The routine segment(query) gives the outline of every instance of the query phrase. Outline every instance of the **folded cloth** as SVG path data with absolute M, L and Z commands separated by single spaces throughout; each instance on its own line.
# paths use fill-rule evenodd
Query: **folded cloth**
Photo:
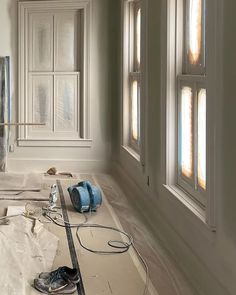
M 17 217 L 11 218 L 9 226 L 0 226 L 0 270 L 1 274 L 0 278 L 1 294 L 22 295 L 29 295 L 33 289 L 31 285 L 34 277 L 39 273 L 52 268 L 53 263 L 58 246 L 58 238 L 53 234 L 48 231 L 42 226 L 39 230 L 35 231 L 35 225 L 33 220 L 18 215 Z

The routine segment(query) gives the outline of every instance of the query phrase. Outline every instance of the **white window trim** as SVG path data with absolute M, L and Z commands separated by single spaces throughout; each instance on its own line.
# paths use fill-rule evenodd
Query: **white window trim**
M 121 149 L 125 152 L 129 153 L 135 161 L 139 162 L 142 167 L 146 166 L 145 165 L 145 148 L 147 137 L 145 136 L 147 130 L 146 117 L 145 115 L 148 104 L 148 96 L 146 84 L 147 84 L 147 39 L 146 24 L 147 20 L 146 18 L 147 8 L 148 2 L 142 0 L 140 1 L 141 5 L 141 33 L 142 39 L 141 44 L 140 83 L 141 87 L 140 94 L 140 139 L 139 150 L 135 149 L 130 142 L 130 123 L 129 116 L 130 118 L 129 109 L 129 84 L 128 82 L 131 76 L 130 71 L 130 62 L 128 54 L 124 53 L 129 51 L 129 3 L 136 0 L 121 0 L 122 22 L 121 21 L 122 28 L 121 26 L 122 35 L 121 33 L 122 54 L 121 59 L 122 57 L 121 79 L 122 83 L 121 88 L 122 97 L 121 118 Z
M 82 83 L 83 91 L 81 98 L 83 108 L 81 112 L 83 115 L 80 120 L 80 124 L 82 127 L 81 133 L 82 139 L 81 137 L 70 139 L 58 139 L 54 140 L 42 138 L 43 139 L 27 139 L 27 126 L 20 126 L 18 130 L 18 135 L 17 142 L 19 146 L 71 146 L 71 144 L 74 146 L 89 147 L 92 143 L 91 135 L 90 116 L 90 67 L 91 19 L 92 0 L 55 0 L 53 1 L 22 1 L 18 3 L 18 45 L 19 58 L 18 67 L 18 71 L 19 77 L 18 81 L 19 85 L 18 87 L 19 99 L 19 109 L 18 114 L 19 122 L 26 122 L 27 115 L 26 112 L 27 104 L 26 100 L 28 88 L 26 76 L 28 63 L 25 53 L 28 47 L 26 38 L 25 38 L 24 33 L 28 28 L 28 23 L 27 16 L 29 11 L 47 11 L 48 9 L 69 10 L 79 9 L 83 10 L 83 18 L 84 22 L 83 33 L 84 38 L 83 49 L 83 65 L 82 69 L 83 75 L 83 79 Z
M 217 117 L 218 113 L 217 108 L 217 104 L 219 107 L 222 90 L 222 86 L 220 82 L 216 85 L 216 81 L 221 81 L 222 61 L 220 57 L 222 50 L 222 29 L 223 25 L 222 4 L 220 0 L 212 1 L 207 1 L 208 15 L 206 21 L 206 28 L 210 33 L 207 37 L 207 42 L 211 45 L 206 47 L 206 53 L 207 67 L 206 71 L 207 105 L 208 112 L 207 117 L 207 137 L 208 141 L 207 146 L 207 180 L 206 205 L 205 207 L 201 204 L 197 202 L 187 193 L 177 185 L 178 168 L 176 164 L 178 155 L 177 147 L 176 143 L 178 138 L 177 130 L 176 126 L 177 122 L 177 107 L 176 92 L 177 88 L 176 69 L 176 46 L 175 42 L 176 28 L 176 10 L 177 0 L 163 0 L 162 3 L 162 48 L 162 79 L 161 83 L 162 87 L 161 92 L 162 114 L 161 120 L 162 126 L 162 136 L 163 140 L 162 149 L 162 183 L 168 193 L 170 193 L 196 216 L 212 231 L 216 231 L 216 174 L 215 170 L 218 165 L 217 158 L 219 139 L 217 136 L 219 128 Z M 177 47 L 181 49 L 178 43 Z

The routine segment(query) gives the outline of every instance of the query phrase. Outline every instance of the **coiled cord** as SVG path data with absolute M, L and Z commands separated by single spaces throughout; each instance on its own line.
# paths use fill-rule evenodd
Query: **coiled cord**
M 146 262 L 134 244 L 133 237 L 127 233 L 119 229 L 114 227 L 97 224 L 87 224 L 88 219 L 86 215 L 84 214 L 85 219 L 85 223 L 76 224 L 72 224 L 63 220 L 62 218 L 52 218 L 50 212 L 47 211 L 43 213 L 43 215 L 50 220 L 55 224 L 58 226 L 63 227 L 76 228 L 76 235 L 78 240 L 81 247 L 90 252 L 102 255 L 120 254 L 126 252 L 130 249 L 131 245 L 138 256 L 145 269 L 146 275 L 145 287 L 144 288 L 143 295 L 146 295 L 148 290 L 149 280 L 149 271 L 148 266 Z M 89 248 L 83 244 L 83 243 L 79 234 L 79 230 L 82 228 L 91 228 L 104 229 L 114 231 L 119 233 L 125 236 L 127 240 L 127 242 L 125 241 L 121 241 L 111 240 L 107 242 L 108 245 L 113 248 L 118 249 L 109 251 L 105 250 L 97 250 Z M 59 222 L 58 222 L 59 219 L 61 221 Z

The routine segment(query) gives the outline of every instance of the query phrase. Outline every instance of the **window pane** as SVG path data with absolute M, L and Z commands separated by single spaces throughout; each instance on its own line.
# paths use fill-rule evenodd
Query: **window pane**
M 79 17 L 78 13 L 58 13 L 55 17 L 55 33 L 56 37 L 55 48 L 55 71 L 78 71 L 78 58 L 79 44 L 78 40 L 79 38 L 78 25 L 79 21 Z
M 49 14 L 48 15 L 38 14 L 32 14 L 30 18 L 30 36 L 29 45 L 30 65 L 30 69 L 34 71 L 53 71 L 53 45 L 52 41 L 53 35 L 53 16 Z
M 198 184 L 204 189 L 206 189 L 206 89 L 201 89 L 198 94 Z
M 77 127 L 76 125 L 77 119 L 77 75 L 59 75 L 55 77 L 56 91 L 55 90 L 56 104 L 55 123 L 56 131 L 76 131 Z
M 189 41 L 188 48 L 189 46 L 188 56 L 189 62 L 194 65 L 198 63 L 199 61 L 200 56 L 201 52 L 202 34 L 202 0 L 189 0 L 189 16 L 188 20 L 189 26 L 188 30 L 189 34 Z
M 132 107 L 132 123 L 131 121 L 132 127 L 131 125 L 132 131 L 132 136 L 133 140 L 138 141 L 139 137 L 139 90 L 138 83 L 137 81 L 133 81 L 132 86 L 132 99 L 131 103 Z
M 181 146 L 181 170 L 182 174 L 189 178 L 192 177 L 193 171 L 193 110 L 193 106 L 192 89 L 189 87 L 183 87 L 181 91 Z
M 32 126 L 32 130 L 46 130 L 51 131 L 52 129 L 52 107 L 53 83 L 53 79 L 52 75 L 45 76 L 41 75 L 37 75 L 33 77 L 32 78 L 32 121 L 35 123 L 40 123 L 47 124 L 44 126 Z
M 139 8 L 137 13 L 136 26 L 136 43 L 137 65 L 139 69 L 141 57 L 141 9 Z

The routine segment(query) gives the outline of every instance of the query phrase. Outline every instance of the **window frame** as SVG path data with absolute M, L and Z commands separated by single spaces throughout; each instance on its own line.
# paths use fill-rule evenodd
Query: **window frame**
M 197 121 L 198 107 L 197 103 L 198 97 L 198 90 L 202 87 L 206 89 L 205 55 L 205 8 L 205 0 L 202 0 L 202 4 L 201 11 L 204 12 L 201 17 L 202 21 L 201 26 L 201 50 L 198 63 L 195 65 L 191 64 L 188 59 L 189 45 L 188 39 L 189 35 L 189 29 L 188 20 L 190 16 L 187 12 L 189 8 L 190 0 L 181 0 L 181 6 L 178 5 L 180 1 L 177 1 L 176 16 L 179 20 L 176 25 L 175 44 L 182 44 L 182 49 L 181 51 L 176 48 L 176 64 L 177 94 L 176 92 L 177 100 L 177 119 L 178 121 L 176 126 L 177 130 L 178 138 L 176 142 L 177 154 L 177 167 L 178 171 L 177 176 L 177 185 L 184 190 L 204 208 L 206 205 L 206 191 L 198 185 L 197 181 L 198 171 L 197 173 L 198 165 L 198 136 Z M 184 87 L 190 87 L 192 90 L 192 176 L 191 178 L 184 175 L 181 171 L 182 170 L 181 163 L 181 134 L 182 130 L 181 123 L 181 89 Z
M 81 60 L 81 81 L 78 90 L 81 89 L 80 102 L 81 107 L 79 111 L 80 115 L 78 121 L 80 133 L 78 136 L 59 138 L 46 138 L 42 137 L 38 138 L 29 138 L 27 126 L 20 126 L 18 129 L 18 135 L 17 142 L 18 146 L 75 146 L 90 147 L 92 143 L 91 135 L 90 116 L 90 68 L 91 18 L 90 19 L 92 6 L 92 0 L 73 0 L 67 1 L 63 0 L 47 1 L 22 1 L 18 3 L 19 27 L 18 41 L 19 46 L 18 50 L 19 54 L 19 64 L 18 68 L 19 76 L 19 84 L 18 88 L 19 96 L 19 106 L 18 117 L 20 122 L 27 122 L 28 118 L 27 109 L 27 100 L 29 88 L 28 81 L 28 61 L 30 57 L 30 54 L 27 55 L 28 41 L 26 32 L 28 32 L 29 28 L 28 16 L 30 12 L 47 12 L 48 10 L 69 11 L 81 10 L 82 33 L 83 43 L 82 47 L 83 55 L 83 60 Z
M 162 0 L 162 20 L 161 24 L 162 28 L 161 65 L 162 72 L 161 81 L 161 105 L 162 145 L 161 150 L 163 155 L 161 165 L 162 184 L 165 191 L 175 199 L 186 207 L 208 227 L 212 231 L 216 231 L 216 196 L 218 192 L 216 190 L 216 178 L 217 176 L 216 169 L 220 164 L 216 161 L 219 155 L 220 145 L 220 140 L 218 134 L 220 132 L 219 119 L 220 102 L 222 91 L 221 75 L 222 67 L 222 61 L 221 57 L 222 47 L 222 25 L 223 21 L 222 8 L 222 4 L 219 0 L 206 2 L 207 16 L 205 20 L 206 24 L 206 33 L 207 37 L 206 50 L 207 67 L 206 70 L 206 80 L 204 84 L 207 90 L 207 122 L 206 133 L 208 141 L 207 146 L 207 167 L 206 174 L 207 180 L 206 205 L 204 206 L 183 189 L 177 185 L 178 170 L 177 166 L 178 152 L 175 145 L 178 140 L 178 134 L 176 131 L 176 125 L 178 122 L 178 105 L 176 97 L 176 92 L 178 88 L 176 76 L 176 72 L 182 64 L 182 60 L 177 60 L 176 56 L 184 49 L 180 41 L 175 42 L 176 30 L 176 26 L 182 25 L 183 14 L 176 15 L 177 6 L 180 11 L 183 9 L 183 0 Z M 216 86 L 215 81 L 220 81 Z M 181 32 L 177 35 L 181 37 Z
M 123 148 L 127 151 L 138 161 L 144 165 L 144 144 L 145 140 L 143 132 L 145 124 L 145 104 L 143 100 L 145 89 L 144 71 L 145 67 L 145 60 L 144 62 L 145 49 L 141 41 L 140 44 L 140 66 L 134 56 L 138 54 L 137 53 L 134 45 L 135 41 L 135 33 L 134 18 L 135 10 L 141 9 L 141 20 L 140 29 L 141 39 L 143 39 L 144 27 L 145 22 L 143 18 L 144 12 L 143 2 L 140 0 L 122 0 L 122 13 L 123 17 L 122 22 L 122 69 L 121 73 L 122 79 L 122 138 L 121 143 Z M 139 104 L 138 106 L 139 110 L 138 113 L 139 117 L 138 128 L 139 139 L 135 140 L 132 135 L 132 81 L 137 81 L 138 85 L 138 91 L 139 95 L 138 100 Z

